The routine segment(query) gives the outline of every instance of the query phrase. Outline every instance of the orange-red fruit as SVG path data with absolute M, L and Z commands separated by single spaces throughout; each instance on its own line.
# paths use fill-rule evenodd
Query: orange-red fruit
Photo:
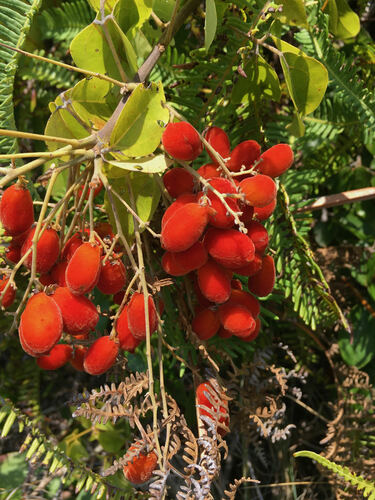
M 240 182 L 239 186 L 242 191 L 245 195 L 246 200 L 254 207 L 264 207 L 272 202 L 276 197 L 277 192 L 276 185 L 272 178 L 265 175 L 259 174 L 253 177 L 249 177 Z
M 78 371 L 84 371 L 84 365 L 83 367 L 84 359 L 88 349 L 87 347 L 76 347 L 72 356 L 70 360 L 70 364 Z
M 118 305 L 121 305 L 123 299 L 125 294 L 125 290 L 122 290 L 113 295 L 113 302 Z
M 255 321 L 253 316 L 249 310 L 245 307 L 243 305 L 230 303 L 225 303 L 219 307 L 218 311 L 218 315 L 221 323 L 225 330 L 227 330 L 231 332 L 235 335 L 246 330 L 255 329 Z
M 57 283 L 58 285 L 63 287 L 67 286 L 66 283 L 65 275 L 68 262 L 63 260 L 55 264 L 50 271 L 50 274 L 53 281 L 53 283 Z
M 206 179 L 210 179 L 216 177 L 220 177 L 221 174 L 216 164 L 212 163 L 209 163 L 202 166 L 197 170 L 197 173 L 202 177 Z
M 30 228 L 34 221 L 34 214 L 32 197 L 28 189 L 17 183 L 7 188 L 2 195 L 0 202 L 0 220 L 5 230 L 11 235 L 17 235 L 26 231 Z
M 194 203 L 197 201 L 197 197 L 195 194 L 191 193 L 186 193 L 181 195 L 168 207 L 163 216 L 161 223 L 162 228 L 165 226 L 168 221 L 176 212 L 178 210 L 184 205 L 188 204 L 189 203 Z
M 37 245 L 36 271 L 39 273 L 44 273 L 48 272 L 57 260 L 59 253 L 59 237 L 56 231 L 51 228 L 46 228 L 38 240 Z M 21 250 L 21 256 L 23 256 L 29 249 L 32 245 L 32 240 L 36 229 L 35 227 L 30 230 Z M 24 265 L 30 269 L 32 264 L 32 250 L 24 262 Z
M 87 297 L 74 295 L 67 287 L 58 287 L 52 296 L 51 296 L 61 311 L 64 327 L 64 331 L 72 335 L 77 335 L 94 330 L 99 319 L 99 315 L 95 306 Z
M 50 351 L 49 353 L 40 357 L 36 360 L 39 367 L 45 370 L 55 370 L 65 365 L 70 359 L 72 355 L 73 350 L 71 346 L 66 344 L 56 344 Z
M 275 268 L 274 261 L 272 257 L 267 255 L 262 258 L 262 267 L 260 271 L 255 275 L 249 278 L 248 283 L 248 290 L 258 296 L 263 297 L 267 296 L 273 289 L 275 282 Z
M 101 239 L 103 239 L 108 238 L 112 240 L 114 237 L 113 229 L 111 224 L 107 222 L 102 221 L 95 224 L 94 229 Z
M 161 262 L 163 269 L 169 274 L 175 276 L 183 276 L 194 270 L 198 269 L 206 263 L 208 258 L 207 250 L 206 249 L 202 242 L 198 241 L 188 249 L 182 252 L 172 253 L 174 252 L 165 252 Z
M 144 295 L 140 293 L 134 293 L 128 305 L 127 315 L 128 317 L 128 326 L 133 336 L 138 340 L 144 340 L 146 337 L 146 319 L 145 312 Z M 148 298 L 148 312 L 150 332 L 151 333 L 155 331 L 157 327 L 157 316 L 154 301 L 150 295 Z
M 48 286 L 54 284 L 55 284 L 55 282 L 50 273 L 43 273 L 39 278 L 40 283 L 44 286 Z
M 6 252 L 5 256 L 7 260 L 13 263 L 17 263 L 20 260 L 21 256 L 21 248 L 18 247 L 13 245 L 11 242 L 9 246 L 6 250 Z
M 248 140 L 243 142 L 242 142 L 235 147 L 231 154 L 231 157 L 227 165 L 230 170 L 236 172 L 240 171 L 242 166 L 246 166 L 246 170 L 249 169 L 254 162 L 259 159 L 261 150 L 260 146 L 256 141 L 252 140 Z
M 234 229 L 221 230 L 223 229 L 210 228 L 206 233 L 204 239 L 204 243 L 209 254 L 213 258 L 224 267 L 231 269 L 236 269 L 244 266 L 253 260 L 255 253 L 255 248 L 251 239 L 246 235 Z
M 218 433 L 223 437 L 228 431 L 219 425 L 222 424 L 229 428 L 229 419 L 228 404 L 226 400 L 221 400 L 217 393 L 208 382 L 203 382 L 197 387 L 196 392 L 197 405 L 203 405 L 209 409 L 213 409 L 218 406 L 219 406 L 220 417 L 218 419 Z M 200 415 L 209 416 L 207 417 L 213 418 L 207 410 L 203 408 L 198 409 Z
M 212 337 L 216 334 L 220 327 L 220 322 L 217 313 L 209 308 L 206 308 L 197 312 L 192 322 L 192 329 L 201 340 L 207 340 Z
M 233 226 L 234 221 L 234 217 L 226 211 L 228 210 L 217 195 L 210 190 L 208 190 L 207 195 L 210 201 L 210 206 L 213 208 L 214 212 L 210 215 L 209 220 L 210 225 L 220 228 L 229 228 Z M 235 186 L 227 179 L 217 177 L 210 180 L 209 182 L 213 188 L 223 194 L 235 194 L 237 191 Z M 238 212 L 240 211 L 236 200 L 232 198 L 226 197 L 226 202 L 233 211 Z
M 247 234 L 253 242 L 255 247 L 255 251 L 259 254 L 263 254 L 268 245 L 269 240 L 268 233 L 265 227 L 257 221 L 252 221 L 245 225 L 248 231 Z
M 250 206 L 252 205 L 244 204 L 244 203 L 240 205 L 240 210 L 242 211 L 242 215 L 240 216 L 240 220 L 245 224 L 246 224 L 252 220 L 254 212 L 254 207 Z
M 81 295 L 90 291 L 94 288 L 98 281 L 101 267 L 100 248 L 98 245 L 87 242 L 78 247 L 69 261 L 66 270 L 66 274 L 65 276 L 67 285 L 72 293 L 76 295 Z
M 260 313 L 260 305 L 258 300 L 252 295 L 244 290 L 240 290 L 232 289 L 231 296 L 226 304 L 237 305 L 241 305 L 249 310 L 253 317 L 256 318 Z
M 259 221 L 263 221 L 269 218 L 274 211 L 277 203 L 276 199 L 274 199 L 271 203 L 263 207 L 254 207 L 254 213 L 253 215 L 254 219 L 258 220 Z
M 94 188 L 94 198 L 100 193 L 103 187 L 103 184 L 101 180 L 99 178 L 99 182 L 97 184 Z M 78 197 L 80 198 L 82 195 L 84 187 L 85 186 L 81 185 L 78 191 Z M 90 187 L 89 185 L 87 191 L 86 189 L 85 199 L 88 200 L 90 195 Z
M 164 249 L 171 252 L 181 252 L 190 248 L 193 244 L 197 242 L 202 235 L 207 225 L 210 211 L 209 207 L 200 205 L 196 203 L 188 203 L 177 210 L 168 220 L 161 231 L 161 244 Z
M 118 336 L 119 344 L 120 348 L 126 351 L 133 353 L 136 347 L 140 344 L 141 340 L 136 339 L 131 332 L 128 325 L 128 305 L 125 305 L 117 320 L 115 328 Z
M 19 331 L 21 342 L 25 347 L 37 355 L 48 353 L 54 345 L 59 341 L 63 330 L 63 322 L 60 310 L 54 300 L 43 292 L 39 292 L 31 297 L 28 301 L 24 310 L 21 316 Z
M 15 293 L 15 289 L 11 286 L 9 286 L 3 297 L 1 301 L 1 305 L 2 307 L 7 308 L 11 306 L 14 301 L 16 292 Z M 9 281 L 9 278 L 4 277 L 0 277 L 0 296 L 2 293 Z
M 188 123 L 183 121 L 176 123 L 169 123 L 164 131 L 162 138 L 162 141 L 164 148 L 169 155 L 178 160 L 190 161 L 199 156 L 203 149 L 203 146 L 198 134 L 194 127 Z
M 177 198 L 178 196 L 187 192 L 193 192 L 194 186 L 194 179 L 193 175 L 182 167 L 174 167 L 166 172 L 163 176 L 163 182 L 166 189 L 172 198 Z
M 225 269 L 214 261 L 209 259 L 208 262 L 197 271 L 199 288 L 205 298 L 212 302 L 219 303 L 227 302 L 231 292 L 231 277 Z
M 294 160 L 293 152 L 289 145 L 281 143 L 274 146 L 265 151 L 260 157 L 261 161 L 258 167 L 259 171 L 263 174 L 267 175 L 271 177 L 275 177 L 279 176 L 283 173 L 290 168 Z
M 261 326 L 261 322 L 259 318 L 255 318 L 256 326 L 253 332 L 249 335 L 245 337 L 243 337 L 240 339 L 246 342 L 250 342 L 254 340 L 258 337 L 260 330 Z
M 61 256 L 63 260 L 69 261 L 79 246 L 80 247 L 83 243 L 82 236 L 78 233 L 74 233 L 66 243 L 63 248 Z
M 108 259 L 101 268 L 98 282 L 97 287 L 102 293 L 107 294 L 114 294 L 118 292 L 125 286 L 126 280 L 126 269 L 122 261 L 119 258 L 111 260 Z
M 140 484 L 145 482 L 149 480 L 153 472 L 157 465 L 157 454 L 153 451 L 145 455 L 141 453 L 137 456 L 136 456 L 130 461 L 125 464 L 123 468 L 123 472 L 126 479 L 134 484 Z M 131 445 L 130 450 L 134 450 L 136 448 Z
M 205 134 L 205 138 L 208 143 L 220 154 L 223 159 L 230 157 L 230 142 L 228 137 L 225 131 L 219 127 L 214 126 L 207 129 Z M 206 150 L 214 163 L 217 163 L 217 161 L 212 153 L 208 150 Z
M 222 338 L 229 338 L 233 336 L 233 333 L 227 330 L 226 330 L 222 327 L 221 327 L 218 332 L 218 336 Z
M 93 343 L 85 354 L 83 365 L 85 371 L 91 375 L 100 375 L 106 372 L 110 368 L 112 367 L 115 362 L 119 349 L 117 344 L 108 336 L 102 336 Z
M 262 256 L 256 253 L 255 252 L 254 259 L 245 266 L 244 266 L 240 268 L 236 269 L 236 273 L 242 276 L 248 276 L 248 277 L 256 275 L 261 269 L 262 267 Z

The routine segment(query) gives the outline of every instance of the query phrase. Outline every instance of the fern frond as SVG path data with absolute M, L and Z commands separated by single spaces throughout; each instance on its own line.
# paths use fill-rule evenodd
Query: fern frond
M 293 456 L 297 458 L 302 457 L 310 458 L 316 461 L 321 465 L 337 474 L 337 475 L 357 488 L 357 490 L 362 492 L 364 497 L 370 500 L 375 500 L 375 483 L 365 480 L 364 478 L 353 473 L 346 467 L 343 467 L 335 463 L 316 453 L 304 450 L 294 453 Z
M 15 0 L 0 0 L 0 11 L 2 15 L 0 22 L 0 39 L 7 44 L 18 48 L 22 46 L 29 31 L 32 19 L 41 6 L 42 0 L 25 1 Z M 0 128 L 9 129 L 15 129 L 13 98 L 14 79 L 18 64 L 19 54 L 6 48 L 1 48 L 0 51 Z M 0 138 L 0 153 L 14 153 L 17 149 L 17 143 L 15 139 L 9 138 L 4 136 Z

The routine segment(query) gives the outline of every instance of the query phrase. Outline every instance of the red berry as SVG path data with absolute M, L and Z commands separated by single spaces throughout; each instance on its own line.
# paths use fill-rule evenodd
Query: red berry
M 66 283 L 72 293 L 76 295 L 81 295 L 87 293 L 93 289 L 97 283 L 99 278 L 101 266 L 101 261 L 100 256 L 101 250 L 98 245 L 87 242 L 78 247 L 69 261 L 66 271 Z
M 231 277 L 225 269 L 214 261 L 210 260 L 197 271 L 198 277 L 198 284 L 203 296 L 211 302 L 222 303 L 227 301 L 231 292 Z
M 275 268 L 274 261 L 272 257 L 267 255 L 262 258 L 262 268 L 256 275 L 249 277 L 248 284 L 248 290 L 258 296 L 263 297 L 267 296 L 273 289 L 275 282 Z
M 84 371 L 84 367 L 83 362 L 84 364 L 84 358 L 89 348 L 85 347 L 76 347 L 72 356 L 70 360 L 70 364 L 78 371 Z
M 161 261 L 163 269 L 169 274 L 176 276 L 183 276 L 194 270 L 198 269 L 207 262 L 208 256 L 206 249 L 202 242 L 198 241 L 188 249 L 182 252 L 172 253 L 174 252 L 165 252 Z
M 0 220 L 5 230 L 11 235 L 17 235 L 26 231 L 30 228 L 34 221 L 34 214 L 32 197 L 28 189 L 17 183 L 12 185 L 5 190 L 0 201 Z
M 260 146 L 256 141 L 252 140 L 248 140 L 243 142 L 242 142 L 235 147 L 231 154 L 230 160 L 227 164 L 230 171 L 236 172 L 240 171 L 242 166 L 246 166 L 245 167 L 247 171 L 255 161 L 259 159 L 261 150 Z
M 236 269 L 236 273 L 242 276 L 253 276 L 255 275 L 261 270 L 262 266 L 262 256 L 256 253 L 255 252 L 254 259 L 245 266 L 244 266 L 240 268 Z
M 175 167 L 167 171 L 163 176 L 163 182 L 165 187 L 172 198 L 176 198 L 182 194 L 189 192 L 193 192 L 194 188 L 194 178 L 192 174 L 183 168 L 179 167 Z
M 77 249 L 77 248 L 83 244 L 82 236 L 78 233 L 74 233 L 66 243 L 63 248 L 61 255 L 63 261 L 64 260 L 69 261 Z
M 242 305 L 233 303 L 225 303 L 220 306 L 218 310 L 218 315 L 221 323 L 225 330 L 227 330 L 231 332 L 235 335 L 246 330 L 251 330 L 255 329 L 255 321 L 253 316 L 249 310 Z
M 227 330 L 226 330 L 222 327 L 221 327 L 218 332 L 218 336 L 222 338 L 229 338 L 233 336 L 233 333 Z
M 195 332 L 199 339 L 203 340 L 207 340 L 212 337 L 216 334 L 220 327 L 220 322 L 216 312 L 208 308 L 205 308 L 197 312 L 192 322 L 192 328 L 194 332 Z
M 5 308 L 6 308 L 10 307 L 13 303 L 15 298 L 15 293 L 16 295 L 15 289 L 11 286 L 9 286 L 3 297 L 1 301 L 1 306 Z M 0 278 L 0 296 L 7 285 L 9 281 L 9 279 L 4 276 Z
M 16 235 L 12 235 L 6 231 L 5 232 L 5 236 L 9 236 L 11 237 L 11 241 L 10 244 L 15 247 L 20 248 L 21 248 L 28 235 L 30 227 L 27 230 L 22 233 Z
M 54 284 L 55 284 L 55 280 L 52 277 L 50 273 L 43 273 L 45 274 L 41 274 L 39 278 L 40 283 L 44 286 L 48 286 Z
M 100 193 L 103 187 L 103 184 L 101 180 L 99 178 L 99 181 L 94 188 L 94 198 Z M 84 187 L 85 186 L 81 185 L 78 191 L 78 197 L 80 198 L 82 195 Z M 86 189 L 85 199 L 88 200 L 90 195 L 90 187 L 89 185 L 87 191 Z
M 12 245 L 12 243 L 11 242 L 9 246 L 6 250 L 5 256 L 7 260 L 15 264 L 20 260 L 21 256 L 21 248 Z
M 218 416 L 218 433 L 223 437 L 228 431 L 222 426 L 229 427 L 229 419 L 228 404 L 226 400 L 222 399 L 215 389 L 212 386 L 209 382 L 203 382 L 196 388 L 196 394 L 197 404 L 200 405 L 205 406 L 208 410 L 202 408 L 198 408 L 199 414 L 202 416 L 206 416 L 213 418 L 213 414 Z M 207 411 L 211 410 L 211 413 Z
M 157 457 L 156 452 L 152 451 L 146 454 L 140 453 L 131 460 L 124 465 L 123 470 L 124 475 L 127 480 L 135 484 L 140 484 L 145 482 L 149 480 L 153 472 L 157 465 Z M 135 450 L 137 447 L 131 446 L 129 450 Z
M 73 350 L 71 346 L 66 344 L 56 344 L 50 351 L 49 353 L 40 357 L 36 360 L 39 367 L 45 370 L 55 370 L 65 365 L 70 359 L 72 355 Z
M 117 320 L 115 328 L 118 336 L 119 344 L 120 348 L 126 351 L 133 353 L 136 347 L 140 344 L 141 340 L 136 339 L 131 332 L 128 325 L 128 305 L 125 305 Z
M 146 339 L 146 320 L 144 295 L 140 293 L 134 293 L 129 303 L 127 311 L 128 319 L 128 325 L 131 332 L 136 339 L 141 341 Z M 150 333 L 153 333 L 157 328 L 158 321 L 154 301 L 150 295 L 148 298 L 148 312 Z
M 57 260 L 59 253 L 59 237 L 56 231 L 51 228 L 46 228 L 38 240 L 36 249 L 37 253 L 36 264 L 36 271 L 39 273 L 44 273 L 48 272 Z M 32 242 L 35 232 L 36 226 L 30 230 L 21 250 L 21 257 L 32 247 Z M 30 269 L 32 264 L 32 250 L 24 262 L 24 265 Z
M 245 337 L 243 337 L 240 339 L 246 342 L 250 342 L 254 340 L 258 337 L 260 330 L 261 326 L 261 322 L 259 318 L 255 318 L 256 326 L 254 331 L 249 335 Z
M 58 287 L 51 297 L 55 301 L 61 312 L 64 325 L 64 331 L 72 335 L 77 335 L 94 330 L 99 319 L 99 315 L 95 306 L 87 297 L 74 295 L 67 287 Z
M 188 204 L 189 203 L 194 203 L 197 201 L 197 197 L 195 194 L 191 193 L 186 193 L 181 195 L 168 207 L 163 216 L 161 223 L 162 228 L 162 230 L 168 221 L 176 212 L 178 210 L 184 205 Z
M 118 305 L 121 305 L 123 299 L 125 294 L 125 290 L 122 290 L 113 295 L 113 302 Z
M 209 128 L 204 135 L 206 140 L 220 155 L 224 159 L 230 157 L 230 142 L 228 137 L 225 131 L 219 127 L 214 126 Z M 217 163 L 217 161 L 212 153 L 208 150 L 206 150 L 214 163 Z
M 204 243 L 209 254 L 213 258 L 224 267 L 231 269 L 241 268 L 253 260 L 255 252 L 254 244 L 248 236 L 234 229 L 220 230 L 222 229 L 211 228 L 206 233 L 204 239 Z
M 62 287 L 67 287 L 66 282 L 65 275 L 68 262 L 63 260 L 63 261 L 58 262 L 54 265 L 50 271 L 50 274 L 52 281 Z
M 240 219 L 245 225 L 252 220 L 254 212 L 254 207 L 253 207 L 250 205 L 244 203 L 240 205 L 240 211 L 242 211 L 242 216 L 241 214 Z
M 234 223 L 234 218 L 232 214 L 227 213 L 227 209 L 218 196 L 210 190 L 208 190 L 207 195 L 210 201 L 210 206 L 212 207 L 213 211 L 209 218 L 210 225 L 220 228 L 228 228 L 232 227 Z M 227 179 L 217 177 L 210 180 L 209 182 L 211 186 L 224 195 L 227 194 L 236 194 L 237 191 L 234 185 Z M 231 209 L 235 212 L 240 212 L 240 210 L 236 200 L 229 197 L 225 197 L 226 202 Z
M 239 186 L 242 191 L 245 195 L 246 200 L 254 207 L 264 207 L 272 202 L 276 198 L 277 190 L 276 185 L 272 178 L 265 175 L 259 174 L 253 177 L 249 177 L 240 182 Z
M 190 248 L 193 244 L 197 242 L 202 235 L 208 222 L 210 210 L 207 206 L 202 206 L 196 203 L 188 203 L 177 210 L 168 220 L 161 231 L 161 243 L 163 248 L 171 252 L 181 252 Z
M 36 355 L 48 353 L 51 349 L 59 340 L 62 334 L 63 328 L 63 322 L 60 310 L 54 300 L 43 292 L 39 292 L 31 297 L 28 301 L 24 310 L 21 316 L 19 331 L 21 343 L 28 349 Z
M 263 254 L 268 245 L 269 240 L 268 233 L 265 227 L 257 221 L 252 221 L 245 225 L 248 231 L 247 235 L 250 237 L 253 242 L 255 247 L 255 251 L 259 254 Z
M 241 290 L 232 289 L 231 296 L 226 304 L 241 305 L 249 310 L 255 319 L 260 313 L 260 305 L 258 300 L 254 296 L 249 293 L 245 291 Z
M 271 216 L 270 215 L 274 212 L 277 202 L 275 198 L 271 203 L 263 207 L 254 207 L 254 219 L 260 221 L 262 221 L 267 219 Z
M 99 236 L 103 241 L 105 238 L 112 240 L 114 237 L 113 229 L 111 224 L 107 222 L 101 221 L 103 222 L 98 222 L 94 227 L 95 232 L 96 232 Z
M 97 287 L 102 293 L 107 294 L 114 294 L 118 292 L 125 286 L 126 282 L 126 269 L 122 261 L 118 258 L 113 258 L 115 259 L 107 260 L 101 267 L 99 278 L 97 283 Z
M 263 174 L 267 175 L 271 177 L 278 177 L 283 173 L 290 168 L 294 160 L 293 152 L 289 145 L 280 143 L 274 146 L 265 151 L 260 157 L 261 161 L 262 160 L 258 166 L 259 171 Z
M 202 177 L 206 179 L 212 179 L 210 178 L 220 177 L 221 174 L 216 164 L 211 163 L 201 166 L 197 171 L 197 173 Z
M 101 375 L 111 368 L 115 362 L 119 349 L 117 344 L 108 336 L 103 336 L 95 340 L 95 341 L 86 352 L 83 364 L 85 371 L 91 375 Z
M 203 149 L 203 145 L 197 132 L 193 126 L 186 122 L 182 121 L 183 122 L 169 123 L 164 131 L 162 138 L 162 142 L 165 150 L 169 155 L 178 160 L 190 161 L 193 160 L 199 156 Z

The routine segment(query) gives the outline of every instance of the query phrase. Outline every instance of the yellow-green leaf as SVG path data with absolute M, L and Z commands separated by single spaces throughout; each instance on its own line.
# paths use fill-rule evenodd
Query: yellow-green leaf
M 329 30 L 337 37 L 344 40 L 355 37 L 360 32 L 360 20 L 358 16 L 350 7 L 346 0 L 329 0 L 326 11 L 329 15 Z
M 154 157 L 147 157 L 139 158 L 135 160 L 127 161 L 113 161 L 111 160 L 106 163 L 103 170 L 107 176 L 113 178 L 117 176 L 122 177 L 124 174 L 123 170 L 140 172 L 145 173 L 161 173 L 165 171 L 173 162 L 164 155 L 158 155 Z
M 145 21 L 150 17 L 152 10 L 152 0 L 118 0 L 113 10 L 113 13 L 120 27 L 127 36 L 131 35 L 131 39 L 135 36 L 137 28 L 141 28 Z
M 276 15 L 278 19 L 280 19 L 281 23 L 290 25 L 294 26 L 298 26 L 307 28 L 308 26 L 307 17 L 305 9 L 303 0 L 287 0 L 289 1 L 281 0 L 275 0 L 275 4 L 282 5 L 282 11 Z
M 206 0 L 205 26 L 205 49 L 208 51 L 215 37 L 217 26 L 217 14 L 216 9 L 215 0 Z

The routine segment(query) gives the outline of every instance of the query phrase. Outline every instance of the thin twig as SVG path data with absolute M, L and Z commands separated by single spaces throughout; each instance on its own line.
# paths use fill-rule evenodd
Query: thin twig
M 308 205 L 294 209 L 295 212 L 299 213 L 333 207 L 335 206 L 369 200 L 375 198 L 375 187 L 368 187 L 364 188 L 358 189 L 320 197 Z

